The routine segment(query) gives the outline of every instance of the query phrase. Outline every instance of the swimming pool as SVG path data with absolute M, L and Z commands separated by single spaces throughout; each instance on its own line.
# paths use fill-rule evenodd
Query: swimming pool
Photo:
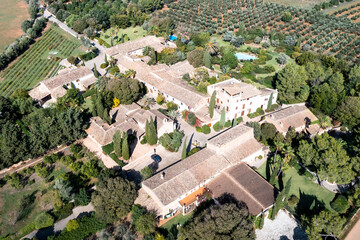
M 174 35 L 170 35 L 169 38 L 170 42 L 171 41 L 177 40 L 177 37 Z
M 247 54 L 239 52 L 240 53 L 236 53 L 235 55 L 238 59 L 239 60 L 256 60 L 257 58 L 257 57 Z

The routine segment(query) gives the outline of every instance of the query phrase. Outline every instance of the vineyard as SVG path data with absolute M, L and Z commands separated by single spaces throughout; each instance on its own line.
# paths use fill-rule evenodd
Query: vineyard
M 340 9 L 332 13 L 334 14 L 331 14 L 337 17 L 342 17 L 350 19 L 355 23 L 359 23 L 360 21 L 360 1 L 359 3 L 351 5 L 348 7 Z
M 168 5 L 168 9 L 156 14 L 163 17 L 167 16 L 174 20 L 179 25 L 186 26 L 186 31 L 206 31 L 212 34 L 222 34 L 228 31 L 238 31 L 242 22 L 246 30 L 253 29 L 258 27 L 268 31 L 280 32 L 286 35 L 296 36 L 300 40 L 302 44 L 309 44 L 315 51 L 332 53 L 336 57 L 359 63 L 360 57 L 360 25 L 338 17 L 327 15 L 317 11 L 283 6 L 275 3 L 265 3 L 261 0 L 186 0 L 175 2 Z M 284 12 L 290 12 L 293 19 L 289 22 L 282 21 L 282 16 Z
M 61 58 L 65 58 L 71 54 L 74 50 L 80 46 L 79 41 L 67 34 L 57 27 L 51 26 L 36 43 L 32 45 L 30 49 L 25 52 L 13 65 L 9 67 L 0 74 L 0 95 L 9 97 L 18 88 L 30 89 L 40 81 L 44 79 L 60 62 Z

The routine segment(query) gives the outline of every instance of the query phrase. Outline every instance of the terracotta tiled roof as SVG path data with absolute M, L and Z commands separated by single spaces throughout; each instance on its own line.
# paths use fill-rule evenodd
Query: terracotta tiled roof
M 92 74 L 92 72 L 90 68 L 86 67 L 80 67 L 69 71 L 66 73 L 59 75 L 56 76 L 43 81 L 41 82 L 50 90 L 76 80 L 82 77 Z
M 215 198 L 217 198 L 226 193 L 234 196 L 238 201 L 242 201 L 246 203 L 252 215 L 258 215 L 261 211 L 266 209 L 271 206 L 274 202 L 274 195 L 276 190 L 264 179 L 257 173 L 253 170 L 245 163 L 242 163 L 237 165 L 226 170 L 209 183 L 207 186 L 212 192 Z

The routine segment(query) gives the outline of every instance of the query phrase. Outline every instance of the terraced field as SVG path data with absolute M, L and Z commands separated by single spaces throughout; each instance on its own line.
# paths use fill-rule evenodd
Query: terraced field
M 49 75 L 50 72 L 58 65 L 62 58 L 65 58 L 81 45 L 79 41 L 66 33 L 59 28 L 52 25 L 35 44 L 34 44 L 12 65 L 0 74 L 0 95 L 9 97 L 18 88 L 30 89 L 39 82 Z

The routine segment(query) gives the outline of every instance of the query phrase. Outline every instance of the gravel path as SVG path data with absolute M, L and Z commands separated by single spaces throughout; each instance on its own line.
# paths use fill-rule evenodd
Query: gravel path
M 273 221 L 265 217 L 264 225 L 262 229 L 255 231 L 257 240 L 285 240 L 289 239 L 300 240 L 306 240 L 307 237 L 304 231 L 300 227 L 294 218 L 293 218 L 286 212 L 281 209 L 276 217 Z

